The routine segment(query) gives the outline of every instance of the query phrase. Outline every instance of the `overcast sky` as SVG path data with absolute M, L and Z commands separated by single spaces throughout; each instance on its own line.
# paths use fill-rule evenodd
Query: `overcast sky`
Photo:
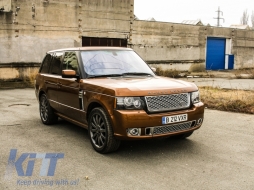
M 225 19 L 224 24 L 222 19 L 220 23 L 222 26 L 227 27 L 233 24 L 240 24 L 240 19 L 242 15 L 244 10 L 247 9 L 249 16 L 249 26 L 251 26 L 251 15 L 254 10 L 254 0 L 208 0 L 148 0 L 134 0 L 134 14 L 141 20 L 145 20 L 152 17 L 157 21 L 170 22 L 180 23 L 184 20 L 192 20 L 201 19 L 202 23 L 205 24 L 209 23 L 210 25 L 215 26 L 217 23 L 217 19 L 212 19 L 217 17 L 218 6 L 223 13 L 223 17 L 221 14 L 221 17 Z

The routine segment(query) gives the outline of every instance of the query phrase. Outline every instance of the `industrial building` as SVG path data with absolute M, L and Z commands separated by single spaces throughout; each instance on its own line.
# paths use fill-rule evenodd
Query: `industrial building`
M 216 70 L 250 68 L 254 68 L 254 31 L 246 29 L 228 28 L 205 26 L 201 24 L 194 25 L 186 23 L 179 24 L 175 23 L 137 20 L 134 14 L 134 0 L 36 0 L 32 1 L 28 0 L 0 0 L 0 79 L 6 80 L 25 77 L 38 68 L 46 52 L 50 50 L 69 47 L 90 46 L 111 46 L 132 47 L 148 64 L 158 64 L 165 68 L 181 70 L 186 71 L 197 65 L 207 70 Z

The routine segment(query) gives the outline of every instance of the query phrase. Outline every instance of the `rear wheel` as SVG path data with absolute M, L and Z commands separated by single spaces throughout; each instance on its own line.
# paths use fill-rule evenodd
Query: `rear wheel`
M 108 116 L 104 110 L 102 108 L 98 107 L 99 108 L 94 108 L 89 115 L 88 126 L 89 135 L 91 143 L 93 147 L 97 152 L 102 153 L 107 153 L 115 151 L 119 148 L 120 144 L 120 140 L 115 139 L 112 127 Z
M 46 95 L 44 94 L 43 93 L 40 97 L 39 102 L 39 108 L 41 120 L 43 123 L 44 124 L 48 125 L 56 123 L 58 119 L 58 117 L 54 112 L 51 106 L 50 105 Z

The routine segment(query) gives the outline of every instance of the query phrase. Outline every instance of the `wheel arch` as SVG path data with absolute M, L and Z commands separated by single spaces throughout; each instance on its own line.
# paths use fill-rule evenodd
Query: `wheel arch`
M 41 96 L 43 94 L 47 95 L 46 94 L 43 90 L 40 90 L 38 96 L 39 101 Z
M 103 103 L 97 101 L 94 101 L 90 102 L 87 108 L 86 114 L 87 122 L 89 118 L 89 115 L 94 108 L 98 107 L 103 108 L 103 109 L 106 113 L 108 116 L 110 120 L 110 123 L 112 123 L 111 118 L 111 114 L 110 114 L 108 109 L 107 108 Z
M 97 107 L 101 107 L 102 108 L 108 113 L 104 106 L 102 106 L 102 104 L 96 101 L 93 101 L 92 103 L 91 101 L 87 108 L 86 117 L 88 121 L 88 119 L 90 114 L 93 109 Z

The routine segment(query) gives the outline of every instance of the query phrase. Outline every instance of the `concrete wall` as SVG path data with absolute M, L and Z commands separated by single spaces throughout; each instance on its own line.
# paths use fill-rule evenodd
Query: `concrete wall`
M 190 70 L 196 66 L 205 69 L 206 49 L 206 45 L 207 37 L 223 37 L 231 40 L 232 54 L 235 54 L 235 68 L 241 68 L 254 67 L 254 31 L 232 29 L 202 26 L 198 26 L 161 22 L 145 21 L 133 20 L 134 0 L 36 0 L 32 1 L 28 0 L 9 0 L 12 12 L 0 12 L 0 79 L 5 79 L 25 76 L 26 71 L 30 71 L 39 66 L 46 52 L 53 49 L 78 46 L 82 45 L 82 36 L 88 37 L 117 38 L 128 39 L 128 46 L 131 47 L 145 59 L 148 63 L 162 65 L 164 69 L 168 68 L 182 70 Z M 7 77 L 4 73 L 9 73 Z
M 12 0 L 12 8 L 13 12 L 6 13 L 0 12 L 0 21 L 2 22 L 0 26 L 0 41 L 1 45 L 0 54 L 2 58 L 0 63 L 17 62 L 40 62 L 45 52 L 53 49 L 77 46 L 81 45 L 81 36 L 98 37 L 125 38 L 129 35 L 130 27 L 131 15 L 133 15 L 133 0 L 70 0 L 51 0 L 47 2 L 42 0 L 31 1 L 29 0 L 20 0 L 18 1 Z M 15 17 L 16 7 L 20 7 L 20 8 Z M 24 56 L 24 54 L 28 54 L 28 56 Z
M 132 39 L 132 48 L 142 56 L 148 63 L 165 64 L 164 67 L 175 69 L 184 70 L 188 70 L 191 64 L 204 62 L 204 52 L 202 52 L 204 49 L 204 44 L 200 43 L 199 35 L 200 33 L 200 27 L 189 25 L 162 22 L 142 21 L 135 21 L 133 25 Z
M 161 65 L 164 69 L 168 68 L 169 69 L 188 70 L 192 69 L 194 65 L 198 65 L 201 67 L 205 68 L 206 52 L 206 47 L 207 37 L 222 37 L 227 39 L 231 39 L 231 53 L 235 55 L 235 69 L 244 68 L 254 68 L 254 31 L 248 30 L 238 30 L 230 28 L 223 28 L 203 26 L 197 26 L 171 23 L 147 21 L 135 21 L 133 25 L 132 38 L 132 48 L 142 56 L 148 63 L 152 64 Z
M 21 68 L 25 62 L 26 67 L 38 67 L 46 52 L 50 50 L 68 47 L 81 46 L 82 36 L 97 37 L 122 38 L 126 39 L 129 34 L 133 18 L 133 8 L 134 0 L 48 0 L 37 0 L 33 1 L 27 0 L 11 1 L 12 12 L 0 12 L 0 70 L 4 68 L 10 68 L 10 73 L 12 69 L 13 64 Z M 3 75 L 3 69 L 0 73 L 0 78 L 4 79 L 7 77 Z M 15 71 L 13 74 L 8 76 L 16 76 Z M 20 7 L 19 11 L 16 7 Z

